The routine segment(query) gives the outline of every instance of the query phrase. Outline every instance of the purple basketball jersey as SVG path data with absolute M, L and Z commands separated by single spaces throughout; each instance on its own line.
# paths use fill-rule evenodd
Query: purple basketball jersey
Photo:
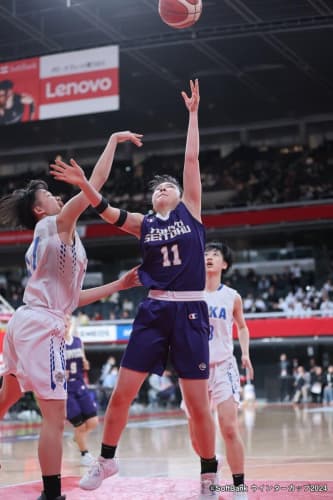
M 84 383 L 83 372 L 83 353 L 82 342 L 80 338 L 74 335 L 71 345 L 66 343 L 66 369 L 69 373 L 68 384 L 68 391 L 74 391 Z
M 139 276 L 142 284 L 146 287 L 152 289 L 175 291 L 202 291 L 205 286 L 205 267 L 204 258 L 205 236 L 204 226 L 192 216 L 184 203 L 180 202 L 175 209 L 171 211 L 166 221 L 155 214 L 145 216 L 142 224 L 141 235 L 141 246 L 143 258 L 143 262 L 139 269 Z

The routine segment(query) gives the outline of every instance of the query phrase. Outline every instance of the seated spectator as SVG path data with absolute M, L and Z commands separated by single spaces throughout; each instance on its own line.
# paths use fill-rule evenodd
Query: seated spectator
M 170 370 L 165 370 L 161 376 L 154 374 L 150 375 L 148 380 L 150 387 L 148 391 L 148 401 L 151 406 L 164 406 L 175 401 L 176 389 L 176 385 L 172 382 Z
M 105 410 L 114 387 L 118 376 L 118 369 L 116 365 L 116 360 L 114 356 L 110 356 L 107 360 L 105 364 L 103 365 L 99 379 L 100 386 L 99 391 L 99 402 L 101 409 Z

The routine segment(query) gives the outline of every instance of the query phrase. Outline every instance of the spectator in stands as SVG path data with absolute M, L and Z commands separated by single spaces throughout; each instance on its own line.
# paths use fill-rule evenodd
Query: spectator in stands
M 244 312 L 246 313 L 250 313 L 254 312 L 255 308 L 254 307 L 254 300 L 253 295 L 252 293 L 248 293 L 245 298 L 243 302 Z
M 296 372 L 294 376 L 294 383 L 295 393 L 293 398 L 293 402 L 296 403 L 301 403 L 299 402 L 306 403 L 308 400 L 308 387 L 307 380 L 304 367 L 302 366 L 298 366 Z
M 325 290 L 322 295 L 322 301 L 320 305 L 320 311 L 321 311 L 327 315 L 333 315 L 333 302 L 331 299 L 330 301 L 329 295 Z
M 102 410 L 106 409 L 108 402 L 113 390 L 117 378 L 118 370 L 116 360 L 114 356 L 109 356 L 105 363 L 102 367 L 101 372 L 99 379 L 99 383 L 98 396 L 99 404 Z
M 311 374 L 310 375 L 310 389 L 312 400 L 312 402 L 317 403 L 321 403 L 322 401 L 323 389 L 325 382 L 325 377 L 323 373 L 323 370 L 321 366 L 315 366 L 315 367 Z
M 127 312 L 129 318 L 133 318 L 134 316 L 134 303 L 130 299 L 125 296 L 122 305 L 122 310 Z
M 109 373 L 111 373 L 112 368 L 116 366 L 116 360 L 114 356 L 109 356 L 106 362 L 102 367 L 101 372 L 99 379 L 100 384 L 104 384 L 103 383 L 106 377 Z
M 290 364 L 286 354 L 283 352 L 280 356 L 279 369 L 280 391 L 280 401 L 283 402 L 289 401 L 291 396 L 290 377 Z
M 333 365 L 329 365 L 327 371 L 325 375 L 325 386 L 323 392 L 323 404 L 326 405 L 333 405 Z
M 290 278 L 293 289 L 295 291 L 300 284 L 301 284 L 302 272 L 300 265 L 296 261 L 290 268 Z
M 102 410 L 105 410 L 116 384 L 118 376 L 118 367 L 115 365 L 110 366 L 109 372 L 104 375 L 100 391 L 100 405 Z
M 148 391 L 148 398 L 150 406 L 160 405 L 164 406 L 175 401 L 176 388 L 171 378 L 171 374 L 169 370 L 165 370 L 161 376 L 154 374 L 150 375 L 148 380 L 150 387 Z

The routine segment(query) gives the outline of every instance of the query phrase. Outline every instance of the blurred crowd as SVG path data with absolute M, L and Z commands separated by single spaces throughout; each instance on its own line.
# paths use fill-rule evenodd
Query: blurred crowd
M 304 367 L 298 363 L 298 359 L 289 360 L 286 354 L 282 353 L 280 356 L 280 360 L 279 364 L 280 370 L 279 378 L 280 382 L 280 402 L 308 403 L 322 403 L 326 406 L 333 406 L 333 365 L 329 365 L 325 368 L 316 362 L 315 358 L 310 358 L 308 367 Z
M 239 147 L 222 159 L 219 150 L 203 151 L 200 156 L 203 191 L 203 209 L 215 209 L 285 203 L 304 202 L 333 198 L 333 184 L 331 172 L 333 161 L 333 142 L 327 142 L 313 151 L 302 147 L 284 148 L 269 148 Z M 151 207 L 151 194 L 149 190 L 149 182 L 156 173 L 169 173 L 178 179 L 184 159 L 182 155 L 169 155 L 167 156 L 150 156 L 135 166 L 123 161 L 116 161 L 110 179 L 104 186 L 103 193 L 116 207 L 147 213 Z M 66 199 L 73 194 L 73 187 L 56 181 L 49 176 L 47 161 L 39 171 L 29 171 L 15 175 L 2 177 L 0 188 L 1 195 L 23 186 L 27 180 L 38 177 L 47 181 L 51 190 Z M 93 166 L 81 158 L 79 152 L 76 160 L 81 161 L 88 175 Z M 97 215 L 92 209 L 88 209 L 84 215 L 85 219 L 96 219 Z M 213 193 L 218 193 L 215 197 L 209 196 Z
M 224 281 L 227 285 L 235 289 L 241 294 L 245 313 L 282 313 L 288 317 L 304 317 L 309 316 L 316 312 L 324 316 L 333 316 L 333 280 L 330 278 L 323 281 L 316 281 L 313 271 L 305 271 L 296 263 L 280 273 L 270 274 L 260 274 L 254 269 L 249 268 L 245 274 L 240 272 L 237 268 L 225 276 Z M 85 324 L 90 320 L 129 320 L 135 317 L 139 303 L 146 296 L 146 290 L 142 287 L 115 293 L 102 301 L 83 307 L 75 312 L 79 314 L 81 324 Z M 21 278 L 17 271 L 15 276 L 4 274 L 0 276 L 0 294 L 15 308 L 21 306 L 26 277 Z

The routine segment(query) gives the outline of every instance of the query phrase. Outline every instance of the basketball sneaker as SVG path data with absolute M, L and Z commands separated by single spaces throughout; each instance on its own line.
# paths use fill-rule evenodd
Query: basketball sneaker
M 217 463 L 217 464 L 216 483 L 214 483 L 220 485 L 220 484 L 222 480 L 222 469 L 223 461 L 222 456 L 218 455 L 216 455 Z
M 44 492 L 42 492 L 41 496 L 39 496 L 37 500 L 47 500 L 47 499 Z M 54 500 L 66 500 L 66 496 L 64 495 L 63 495 L 56 497 L 56 499 Z
M 215 489 L 215 485 L 216 486 L 218 481 L 217 474 L 218 473 L 203 473 L 205 474 L 201 474 L 201 490 L 199 498 L 201 500 L 207 500 L 215 498 L 219 497 Z
M 80 488 L 86 490 L 93 490 L 98 488 L 102 484 L 103 480 L 113 475 L 117 474 L 119 469 L 115 459 L 106 459 L 100 456 L 99 456 L 95 462 L 81 479 L 79 483 Z
M 95 458 L 88 452 L 81 456 L 80 461 L 80 465 L 83 466 L 91 466 L 95 462 Z

